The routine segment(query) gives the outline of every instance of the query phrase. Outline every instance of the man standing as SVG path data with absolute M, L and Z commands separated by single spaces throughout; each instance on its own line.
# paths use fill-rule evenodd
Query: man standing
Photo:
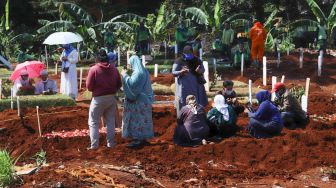
M 264 46 L 267 35 L 267 34 L 261 22 L 256 22 L 252 28 L 249 33 L 249 36 L 252 42 L 252 48 L 251 50 L 252 60 L 259 70 L 260 69 L 264 51 Z
M 230 28 L 230 24 L 229 22 L 225 22 L 224 25 L 224 29 L 222 35 L 222 39 L 223 51 L 224 55 L 228 60 L 231 56 L 231 48 L 234 38 L 234 33 L 233 29 Z
M 86 86 L 88 90 L 92 92 L 93 97 L 90 105 L 89 114 L 89 118 L 88 122 L 90 131 L 91 146 L 87 149 L 97 149 L 99 145 L 99 127 L 101 118 L 102 116 L 106 125 L 107 139 L 107 147 L 111 148 L 115 145 L 114 141 L 115 119 L 115 111 L 117 106 L 115 96 L 117 92 L 121 87 L 121 81 L 120 74 L 113 64 L 108 63 L 108 57 L 106 51 L 102 48 L 98 53 L 96 60 L 97 64 L 90 68 L 87 79 Z
M 140 25 L 137 31 L 136 39 L 137 45 L 137 52 L 143 55 L 145 54 L 149 54 L 149 47 L 150 33 L 148 28 L 146 28 L 144 22 L 140 22 Z
M 189 35 L 188 37 L 188 32 L 189 32 L 187 27 L 186 27 L 184 22 L 182 21 L 179 26 L 180 27 L 177 27 L 175 35 L 176 39 L 177 46 L 178 50 L 178 53 L 181 53 L 182 52 L 184 48 L 187 43 L 188 39 Z
M 36 84 L 35 90 L 35 94 L 40 95 L 52 95 L 57 93 L 57 85 L 56 81 L 52 80 L 48 78 L 48 71 L 46 70 L 42 70 L 40 74 L 41 81 Z

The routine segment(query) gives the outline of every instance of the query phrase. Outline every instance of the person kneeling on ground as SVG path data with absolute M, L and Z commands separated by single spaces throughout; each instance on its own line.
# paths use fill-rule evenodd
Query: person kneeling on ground
M 271 95 L 269 91 L 261 91 L 256 94 L 256 97 L 259 104 L 258 110 L 255 112 L 249 112 L 247 110 L 244 112 L 248 112 L 248 117 L 250 118 L 250 121 L 248 126 L 247 129 L 251 135 L 252 136 L 258 138 L 267 138 L 280 134 L 283 128 L 283 123 L 281 117 L 280 112 L 277 108 L 271 101 Z
M 57 85 L 56 81 L 52 80 L 48 78 L 48 71 L 46 70 L 42 70 L 40 73 L 41 82 L 40 80 L 36 85 L 35 90 L 35 94 L 40 95 L 52 95 L 57 93 Z
M 214 99 L 214 107 L 209 111 L 207 115 L 207 119 L 209 124 L 211 135 L 211 136 L 215 136 L 219 138 L 224 137 L 229 137 L 234 135 L 238 129 L 236 125 L 237 118 L 234 109 L 229 105 L 225 103 L 225 98 L 221 95 L 216 95 Z
M 90 135 L 91 145 L 88 149 L 94 149 L 98 148 L 99 144 L 99 127 L 101 118 L 102 116 L 106 125 L 107 139 L 107 147 L 111 148 L 115 145 L 114 141 L 115 121 L 115 111 L 117 106 L 117 102 L 114 96 L 121 87 L 121 80 L 120 75 L 117 69 L 112 65 L 108 63 L 108 57 L 105 50 L 101 49 L 98 53 L 96 59 L 97 64 L 90 68 L 86 82 L 86 86 L 88 90 L 92 92 L 93 97 L 90 105 L 89 114 L 89 118 L 88 122 L 90 131 Z
M 178 115 L 177 120 L 177 126 L 175 130 L 173 139 L 175 144 L 182 146 L 195 146 L 201 144 L 203 139 L 207 138 L 209 134 L 209 128 L 207 124 L 206 113 L 203 106 L 197 104 L 196 97 L 193 95 L 188 95 L 186 99 L 187 105 L 182 108 Z
M 227 80 L 223 82 L 223 90 L 218 92 L 217 94 L 220 94 L 224 96 L 225 100 L 225 101 L 228 105 L 232 106 L 236 114 L 237 115 L 241 114 L 244 110 L 244 107 L 240 105 L 236 97 L 237 97 L 237 95 L 235 91 L 233 89 L 234 84 L 231 80 Z
M 308 122 L 308 120 L 306 112 L 302 110 L 302 108 L 298 100 L 288 91 L 283 83 L 279 82 L 277 83 L 276 83 L 273 90 L 272 89 L 272 93 L 275 93 L 275 103 L 281 113 L 281 116 L 284 122 L 285 126 L 291 129 L 295 129 L 297 127 L 305 127 Z
M 22 70 L 20 74 L 20 78 L 17 79 L 14 84 L 13 90 L 13 94 L 14 96 L 27 95 L 34 95 L 35 91 L 35 87 L 33 85 L 34 81 L 33 80 L 29 78 L 29 74 L 26 70 Z

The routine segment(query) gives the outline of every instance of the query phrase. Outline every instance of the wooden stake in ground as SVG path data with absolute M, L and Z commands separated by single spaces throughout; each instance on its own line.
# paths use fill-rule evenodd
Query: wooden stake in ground
M 82 88 L 83 74 L 83 67 L 80 68 L 80 73 L 79 86 L 80 90 Z
M 243 76 L 244 68 L 244 53 L 242 53 L 241 58 L 241 76 Z
M 154 77 L 157 77 L 158 75 L 158 64 L 155 64 L 154 67 Z
M 175 49 L 175 57 L 177 57 L 178 53 L 178 44 L 176 43 L 175 47 L 174 51 Z
M 20 117 L 20 98 L 21 97 L 17 96 L 17 107 L 18 117 Z
M 36 106 L 37 118 L 38 124 L 39 134 L 40 138 L 42 136 L 41 129 L 40 121 L 39 112 L 39 106 Z
M 284 83 L 285 77 L 285 75 L 282 75 L 281 82 L 282 83 Z
M 178 115 L 180 111 L 179 100 L 178 96 L 177 95 L 178 90 L 177 92 L 178 84 L 178 79 L 179 78 L 175 77 L 175 101 L 176 115 Z
M 300 53 L 299 62 L 300 64 L 299 65 L 301 70 L 303 67 L 303 56 L 304 54 L 302 46 L 300 49 Z
M 288 47 L 287 49 L 287 56 L 291 55 L 290 54 L 290 51 Z
M 199 57 L 201 61 L 203 58 L 203 49 L 201 47 L 199 51 Z
M 11 88 L 11 108 L 13 111 L 14 108 L 14 106 L 13 103 L 14 105 L 13 101 L 13 97 L 14 93 L 13 92 L 13 88 Z
M 318 76 L 320 77 L 322 73 L 322 69 L 323 59 L 323 52 L 321 49 L 320 54 L 318 58 Z
M 215 57 L 213 60 L 213 71 L 215 75 L 217 72 L 217 61 Z
M 118 47 L 118 66 L 121 66 L 121 61 L 120 63 L 121 59 L 120 60 L 121 53 L 120 55 L 121 51 L 120 53 L 120 47 Z
M 208 63 L 207 61 L 203 61 L 203 65 L 205 70 L 204 75 L 204 79 L 205 77 L 206 82 L 204 86 L 205 86 L 205 89 L 208 93 L 210 89 L 209 86 L 210 86 L 209 83 L 209 70 Z
M 277 57 L 278 58 L 277 61 L 277 68 L 281 67 L 280 66 L 281 60 L 281 54 L 282 53 L 278 52 Z
M 58 63 L 56 63 L 55 66 L 55 75 L 59 74 L 58 73 Z
M 143 56 L 141 57 L 143 66 L 146 67 L 146 62 L 145 55 L 141 55 Z
M 252 103 L 252 80 L 249 80 L 248 91 L 249 89 L 249 101 L 251 105 Z
M 263 85 L 266 86 L 267 84 L 267 66 L 266 65 L 267 61 L 266 56 L 264 56 L 263 59 Z
M 80 54 L 80 43 L 77 43 L 77 50 L 78 54 Z M 78 56 L 78 60 L 80 61 L 81 60 L 81 56 L 79 55 Z
M 49 70 L 48 63 L 48 56 L 47 47 L 45 44 L 45 61 L 47 68 L 47 70 Z
M 273 90 L 275 85 L 277 82 L 277 77 L 276 76 L 272 76 L 272 90 Z M 275 97 L 275 93 L 272 93 L 272 97 L 271 100 L 274 101 Z
M 164 41 L 164 46 L 165 54 L 165 58 L 167 58 L 167 41 Z
M 0 79 L 0 99 L 2 99 L 2 79 Z

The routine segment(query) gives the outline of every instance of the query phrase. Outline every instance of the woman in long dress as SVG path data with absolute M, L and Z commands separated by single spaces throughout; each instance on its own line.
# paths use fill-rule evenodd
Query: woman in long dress
M 77 76 L 76 64 L 78 61 L 78 51 L 69 44 L 65 44 L 67 45 L 62 45 L 63 51 L 61 57 L 62 65 L 61 82 L 60 89 L 60 93 L 67 95 L 74 99 L 76 99 L 77 95 L 78 95 Z
M 153 92 L 151 85 L 150 76 L 148 71 L 144 67 L 142 63 L 138 57 L 134 55 L 131 57 L 129 62 L 133 72 L 131 76 L 127 75 L 126 70 L 122 70 L 122 75 L 123 89 L 125 94 L 125 98 L 122 127 L 122 134 L 123 138 L 130 138 L 134 140 L 126 146 L 131 148 L 143 146 L 146 142 L 146 139 L 150 139 L 154 136 L 153 129 L 152 114 Z

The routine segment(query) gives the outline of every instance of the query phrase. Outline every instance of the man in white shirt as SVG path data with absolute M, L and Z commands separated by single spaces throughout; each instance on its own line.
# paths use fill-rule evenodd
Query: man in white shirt
M 33 95 L 35 90 L 35 88 L 33 85 L 34 81 L 33 80 L 29 78 L 29 73 L 25 70 L 24 70 L 20 72 L 20 77 L 15 81 L 13 89 L 13 96 L 28 95 Z
M 42 70 L 40 74 L 41 81 L 39 81 L 36 85 L 35 90 L 35 94 L 40 95 L 52 95 L 57 93 L 57 85 L 56 81 L 52 80 L 48 78 L 48 71 L 46 70 Z

